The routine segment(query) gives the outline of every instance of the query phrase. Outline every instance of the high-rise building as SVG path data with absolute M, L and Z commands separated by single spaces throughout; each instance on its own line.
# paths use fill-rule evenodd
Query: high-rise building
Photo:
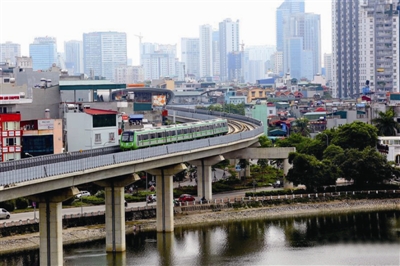
M 127 84 L 143 82 L 144 80 L 144 74 L 143 67 L 139 66 L 128 66 L 122 65 L 118 67 L 116 67 L 115 73 L 115 78 L 114 82 L 116 83 L 123 84 Z
M 273 73 L 279 75 L 279 76 L 283 76 L 284 75 L 283 68 L 283 52 L 281 51 L 276 51 L 271 57 L 272 64 L 273 66 L 273 70 L 272 68 Z
M 181 60 L 183 63 L 184 61 L 186 74 L 199 78 L 200 76 L 200 61 L 199 38 L 182 38 L 181 41 Z
M 159 79 L 165 77 L 174 77 L 176 74 L 176 45 L 155 44 L 151 43 L 143 43 L 142 46 L 143 50 L 142 59 L 142 63 L 144 74 L 144 79 L 146 80 Z
M 92 32 L 83 34 L 83 51 L 84 73 L 90 77 L 99 76 L 103 77 L 114 81 L 115 69 L 121 65 L 127 65 L 127 40 L 126 33 L 118 32 Z
M 327 83 L 327 85 L 331 86 L 332 76 L 333 67 L 332 62 L 332 54 L 329 54 L 325 53 L 324 56 L 324 66 L 326 74 L 325 75 L 325 79 Z
M 220 81 L 228 81 L 228 55 L 233 52 L 238 52 L 240 48 L 239 43 L 240 41 L 239 20 L 233 21 L 229 18 L 219 23 L 219 30 L 220 64 Z
M 52 65 L 58 63 L 57 54 L 57 48 L 56 39 L 52 37 L 49 37 L 38 37 L 34 39 L 34 42 L 29 45 L 29 53 L 33 63 L 33 71 L 40 70 L 46 70 L 52 67 Z
M 399 76 L 400 78 L 399 67 L 399 11 L 397 10 L 398 0 L 379 1 L 377 0 L 360 1 L 359 22 L 360 20 L 359 31 L 360 52 L 359 61 L 359 82 L 361 89 L 368 86 L 371 91 L 395 92 L 399 92 Z
M 220 54 L 219 35 L 219 31 L 217 31 L 213 30 L 212 37 L 212 50 L 213 74 L 215 80 L 218 77 L 219 80 L 220 72 Z
M 202 25 L 199 27 L 199 31 L 200 57 L 200 70 L 199 74 L 200 78 L 213 76 L 213 30 L 211 25 Z
M 333 72 L 332 81 L 332 97 L 344 98 L 351 97 L 360 92 L 359 69 L 360 60 L 359 59 L 360 52 L 359 23 L 359 0 L 349 0 L 345 1 L 339 0 L 332 0 L 332 45 L 333 53 L 332 64 L 335 68 Z
M 292 37 L 291 32 L 290 23 L 290 19 L 293 14 L 300 13 L 305 13 L 305 7 L 304 0 L 286 0 L 276 9 L 276 45 L 277 51 L 283 51 L 283 68 L 285 73 L 289 71 L 289 64 L 290 64 L 288 56 L 290 50 L 288 46 L 289 38 Z
M 0 62 L 8 62 L 15 66 L 16 62 L 16 57 L 20 57 L 21 55 L 21 48 L 20 44 L 18 44 L 10 42 L 6 42 L 1 44 L 0 45 Z
M 83 73 L 83 48 L 82 41 L 70 40 L 72 41 L 66 41 L 64 44 L 65 60 L 65 64 L 68 71 L 70 73 L 75 75 Z

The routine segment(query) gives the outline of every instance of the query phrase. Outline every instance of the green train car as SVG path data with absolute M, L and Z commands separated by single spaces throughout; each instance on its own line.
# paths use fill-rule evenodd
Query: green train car
M 199 139 L 209 137 L 223 135 L 228 133 L 228 123 L 226 119 L 212 119 L 214 120 L 209 120 L 194 122 L 152 128 L 148 128 L 130 131 L 125 131 L 121 134 L 120 145 L 121 150 L 131 150 L 166 144 Z

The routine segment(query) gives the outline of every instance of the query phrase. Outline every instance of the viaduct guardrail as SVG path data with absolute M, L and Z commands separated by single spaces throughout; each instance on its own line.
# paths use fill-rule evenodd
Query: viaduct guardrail
M 256 126 L 254 130 L 242 132 L 241 133 L 190 141 L 190 145 L 186 142 L 146 148 L 137 150 L 104 154 L 105 150 L 109 152 L 114 151 L 117 147 L 110 147 L 102 149 L 88 150 L 80 152 L 67 153 L 38 157 L 9 162 L 0 163 L 0 190 L 9 187 L 21 182 L 31 181 L 37 179 L 83 171 L 98 168 L 105 166 L 123 163 L 136 160 L 144 160 L 153 157 L 163 156 L 176 153 L 183 152 L 215 146 L 223 144 L 229 144 L 238 141 L 253 138 L 262 134 L 263 130 L 262 123 L 258 120 L 238 115 L 218 112 L 211 112 L 207 110 L 190 110 L 182 108 L 168 108 L 168 110 L 173 110 L 180 116 L 190 117 L 201 120 L 213 119 L 217 116 L 246 121 L 252 123 Z M 43 165 L 36 165 L 39 160 L 46 160 L 50 163 Z M 82 158 L 79 156 L 90 156 Z

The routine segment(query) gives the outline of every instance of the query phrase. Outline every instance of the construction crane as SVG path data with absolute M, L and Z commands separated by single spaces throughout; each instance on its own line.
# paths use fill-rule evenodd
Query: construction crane
M 142 38 L 145 37 L 141 35 L 141 33 L 138 34 L 140 35 L 136 35 L 135 33 L 135 36 L 139 38 L 139 51 L 140 65 L 142 65 Z
M 244 48 L 245 44 L 244 45 L 243 39 L 241 45 L 240 43 L 241 49 L 241 51 L 244 52 Z

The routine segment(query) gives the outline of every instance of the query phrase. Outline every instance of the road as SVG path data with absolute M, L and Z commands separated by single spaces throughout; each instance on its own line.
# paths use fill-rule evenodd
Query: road
M 63 208 L 62 215 L 66 215 L 86 213 L 96 212 L 101 211 L 105 211 L 105 205 L 99 205 L 97 206 L 76 207 L 72 208 Z M 11 218 L 7 220 L 0 220 L 0 222 L 12 222 L 10 221 L 19 222 L 20 220 L 35 219 L 33 218 L 39 219 L 39 214 L 38 210 L 35 211 L 11 214 Z M 237 198 L 244 197 L 246 192 L 252 192 L 254 189 L 247 189 L 249 190 L 244 190 L 222 193 L 214 194 L 212 199 L 228 198 L 232 198 L 236 197 Z M 128 203 L 128 208 L 142 207 L 146 206 L 146 202 L 135 202 L 131 203 Z M 275 188 L 269 187 L 265 187 L 261 190 L 272 190 Z M 156 203 L 151 203 L 147 206 L 156 206 Z M 188 181 L 186 182 L 181 182 L 181 184 L 187 185 Z M 197 197 L 196 200 L 200 200 L 200 197 Z

